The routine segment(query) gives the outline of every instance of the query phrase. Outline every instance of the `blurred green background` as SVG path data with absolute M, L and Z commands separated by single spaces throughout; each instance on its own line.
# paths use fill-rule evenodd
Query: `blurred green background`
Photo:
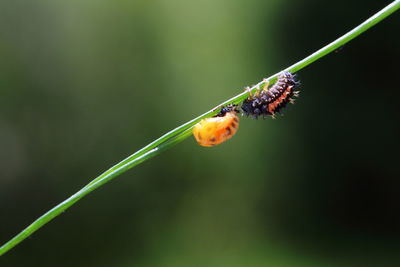
M 396 13 L 338 51 L 300 71 L 301 95 L 296 104 L 286 108 L 284 117 L 263 120 L 241 119 L 240 130 L 232 140 L 213 148 L 202 148 L 191 137 L 177 146 L 130 171 L 88 196 L 0 259 L 0 266 L 231 266 L 400 266 L 400 234 L 399 99 L 398 64 L 400 59 L 399 14 Z M 346 32 L 392 1 L 334 1 L 305 0 L 297 1 L 228 0 L 38 1 L 1 0 L 0 8 L 0 244 L 4 243 L 39 216 L 75 192 L 103 171 L 164 133 L 189 120 L 242 91 L 243 87 L 254 84 L 303 58 Z

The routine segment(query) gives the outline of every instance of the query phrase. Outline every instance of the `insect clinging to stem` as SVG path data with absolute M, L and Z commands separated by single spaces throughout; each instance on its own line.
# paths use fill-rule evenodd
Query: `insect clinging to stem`
M 230 104 L 224 107 L 222 107 L 220 112 L 216 116 L 209 118 L 204 119 L 194 126 L 193 130 L 193 134 L 195 138 L 199 145 L 203 146 L 208 147 L 214 146 L 222 143 L 234 136 L 238 129 L 239 125 L 239 119 L 237 115 L 240 112 L 236 109 L 237 105 Z
M 270 115 L 274 118 L 275 114 L 280 112 L 288 103 L 294 103 L 294 98 L 299 96 L 299 91 L 295 91 L 295 88 L 298 86 L 299 82 L 295 80 L 295 76 L 289 72 L 282 72 L 278 77 L 277 81 L 270 89 L 268 81 L 265 81 L 262 91 L 259 87 L 254 95 L 250 95 L 247 99 L 243 101 L 241 108 L 245 115 L 250 115 L 256 118 L 260 116 Z

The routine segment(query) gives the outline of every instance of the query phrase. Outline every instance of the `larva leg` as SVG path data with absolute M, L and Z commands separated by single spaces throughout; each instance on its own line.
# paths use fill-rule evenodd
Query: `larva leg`
M 254 95 L 257 99 L 259 97 L 261 90 L 260 85 L 257 85 L 257 88 L 255 94 Z
M 269 81 L 266 79 L 264 79 L 263 81 L 264 83 L 262 92 L 263 91 L 265 92 L 268 91 L 269 87 Z
M 249 99 L 253 98 L 252 92 L 251 91 L 251 87 L 248 86 L 244 88 L 244 91 L 247 91 L 249 94 Z

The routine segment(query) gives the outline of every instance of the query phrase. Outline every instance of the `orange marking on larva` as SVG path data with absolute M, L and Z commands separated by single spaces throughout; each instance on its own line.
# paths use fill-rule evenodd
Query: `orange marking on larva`
M 293 88 L 293 86 L 288 86 L 284 92 L 283 92 L 281 96 L 276 99 L 276 100 L 269 104 L 268 105 L 268 111 L 272 114 L 274 114 L 277 107 L 287 99 L 290 95 Z

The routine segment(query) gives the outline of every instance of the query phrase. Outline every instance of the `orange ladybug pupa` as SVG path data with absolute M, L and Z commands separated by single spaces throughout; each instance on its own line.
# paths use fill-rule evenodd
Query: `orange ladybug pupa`
M 193 130 L 193 134 L 195 138 L 199 145 L 203 146 L 208 147 L 214 146 L 222 143 L 234 136 L 238 129 L 239 125 L 239 119 L 237 115 L 236 105 L 229 105 L 222 108 L 219 114 L 213 117 L 204 119 L 194 126 Z

